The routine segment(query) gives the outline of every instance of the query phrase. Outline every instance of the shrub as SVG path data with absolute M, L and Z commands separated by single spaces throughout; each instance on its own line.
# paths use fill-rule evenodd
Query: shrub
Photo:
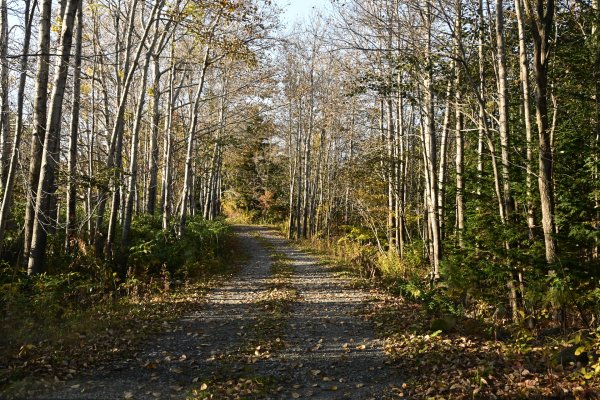
M 187 277 L 195 270 L 201 269 L 215 262 L 224 248 L 223 244 L 229 235 L 230 229 L 223 219 L 208 221 L 199 216 L 192 216 L 187 221 L 185 232 L 181 238 L 177 236 L 174 229 L 162 230 L 160 218 L 153 216 L 145 216 L 136 220 L 132 225 L 132 235 L 135 239 L 127 250 L 129 257 L 128 263 L 129 269 L 128 275 L 137 277 L 152 276 L 165 276 L 165 268 L 170 276 L 178 278 Z

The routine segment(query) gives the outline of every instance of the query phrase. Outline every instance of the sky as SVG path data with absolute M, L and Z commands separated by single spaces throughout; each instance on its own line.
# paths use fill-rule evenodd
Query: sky
M 274 1 L 284 10 L 282 17 L 282 21 L 289 27 L 297 20 L 307 19 L 310 14 L 313 7 L 318 8 L 323 7 L 327 2 L 327 0 L 278 0 Z

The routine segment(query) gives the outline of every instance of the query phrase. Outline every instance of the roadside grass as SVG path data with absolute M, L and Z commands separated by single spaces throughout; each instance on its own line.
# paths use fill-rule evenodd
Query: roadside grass
M 380 287 L 380 284 L 374 281 L 371 275 L 366 273 L 359 267 L 350 263 L 349 258 L 340 254 L 323 240 L 303 239 L 293 243 L 297 248 L 306 253 L 314 256 L 318 261 L 314 264 L 321 268 L 329 271 L 336 276 L 343 279 L 349 287 L 357 289 L 375 289 Z

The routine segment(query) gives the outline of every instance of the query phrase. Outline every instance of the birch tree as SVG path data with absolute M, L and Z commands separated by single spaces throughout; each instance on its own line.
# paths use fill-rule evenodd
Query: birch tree
M 24 244 L 23 259 L 25 263 L 28 263 L 30 253 L 32 236 L 33 232 L 37 197 L 37 192 L 43 148 L 46 134 L 46 121 L 47 111 L 49 68 L 50 68 L 50 33 L 52 0 L 42 0 L 39 19 L 38 48 L 39 54 L 36 75 L 36 81 L 34 103 L 33 128 L 32 131 L 28 185 L 24 229 Z
M 10 139 L 11 133 L 9 103 L 9 74 L 8 51 L 9 35 L 7 0 L 1 0 L 0 3 L 0 91 L 0 175 L 2 187 L 4 190 L 7 178 L 9 166 L 9 160 L 11 152 L 11 147 Z
M 50 203 L 60 149 L 60 126 L 62 114 L 62 109 L 68 73 L 75 15 L 81 0 L 69 0 L 66 4 L 60 39 L 59 54 L 59 61 L 56 66 L 52 92 L 50 100 L 50 113 L 47 120 L 45 138 L 43 148 L 39 180 L 36 196 L 36 201 L 30 253 L 28 264 L 28 273 L 31 275 L 40 273 L 43 269 L 47 235 L 47 231 L 52 215 L 48 215 L 50 210 Z
M 107 167 L 110 171 L 114 166 L 116 174 L 112 177 L 113 183 L 112 188 L 113 192 L 109 219 L 108 230 L 104 247 L 104 253 L 108 258 L 112 255 L 116 229 L 118 212 L 120 205 L 120 196 L 119 183 L 120 175 L 118 172 L 122 166 L 122 152 L 125 111 L 130 90 L 134 75 L 139 66 L 139 60 L 143 50 L 146 45 L 146 41 L 154 24 L 154 20 L 163 4 L 165 0 L 156 0 L 153 5 L 148 19 L 145 23 L 142 35 L 130 62 L 126 54 L 126 60 L 124 65 L 125 77 L 120 95 L 116 116 L 112 130 L 110 142 L 109 155 L 107 162 Z M 127 43 L 131 42 L 133 33 L 133 24 L 135 13 L 135 7 L 136 3 L 134 1 L 130 14 L 130 19 L 128 25 L 128 34 Z M 99 206 L 98 217 L 100 224 L 103 218 L 103 210 Z M 104 201 L 106 194 L 100 194 L 100 202 Z M 95 230 L 99 231 L 99 224 Z
M 79 125 L 80 122 L 81 82 L 83 27 L 83 21 L 82 2 L 80 2 L 77 11 L 76 17 L 77 23 L 76 28 L 74 57 L 73 88 L 70 129 L 69 146 L 68 171 L 67 196 L 66 239 L 66 250 L 68 253 L 71 249 L 75 234 L 77 221 L 77 183 L 76 172 L 78 149 Z
M 541 204 L 542 218 L 546 258 L 547 263 L 552 266 L 557 260 L 557 254 L 555 236 L 554 198 L 553 179 L 553 153 L 550 138 L 551 137 L 548 107 L 548 72 L 550 44 L 550 35 L 552 30 L 554 18 L 554 0 L 525 0 L 525 8 L 530 21 L 530 29 L 533 37 L 534 47 L 533 63 L 536 86 L 535 100 L 539 145 L 539 161 L 538 184 Z
M 25 1 L 24 18 L 24 31 L 22 53 L 20 60 L 19 83 L 17 97 L 17 111 L 12 150 L 8 167 L 8 172 L 1 203 L 0 210 L 0 242 L 3 241 L 7 224 L 10 217 L 10 211 L 13 201 L 13 195 L 16 173 L 17 175 L 18 162 L 21 145 L 21 139 L 23 131 L 23 114 L 25 90 L 28 72 L 30 40 L 31 40 L 34 12 L 37 1 L 33 1 L 33 8 L 30 0 Z

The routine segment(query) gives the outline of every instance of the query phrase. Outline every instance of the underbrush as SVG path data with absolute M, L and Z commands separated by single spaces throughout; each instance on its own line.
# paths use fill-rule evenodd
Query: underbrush
M 381 238 L 375 238 L 362 230 L 347 227 L 343 236 L 331 239 L 312 238 L 301 241 L 305 247 L 313 249 L 326 255 L 341 269 L 351 274 L 363 284 L 385 289 L 389 293 L 423 306 L 432 317 L 449 315 L 476 319 L 495 326 L 503 326 L 515 329 L 529 329 L 535 334 L 551 329 L 558 329 L 564 333 L 578 329 L 593 330 L 600 324 L 600 287 L 592 272 L 598 270 L 597 266 L 562 263 L 551 275 L 540 254 L 517 256 L 520 250 L 510 251 L 490 251 L 479 246 L 447 247 L 440 267 L 442 278 L 434 284 L 431 280 L 430 267 L 423 253 L 423 243 L 416 241 L 404 246 L 401 257 L 397 249 L 388 249 L 388 244 Z M 518 310 L 515 316 L 510 306 L 510 284 L 513 284 Z
M 126 351 L 148 334 L 161 329 L 162 324 L 174 319 L 187 309 L 194 307 L 201 296 L 218 282 L 233 273 L 243 255 L 236 247 L 228 227 L 222 220 L 208 221 L 192 217 L 188 222 L 185 235 L 179 239 L 174 233 L 162 231 L 159 218 L 143 217 L 133 222 L 130 247 L 124 249 L 110 262 L 93 256 L 87 248 L 80 246 L 76 254 L 59 265 L 57 257 L 49 257 L 49 272 L 35 276 L 29 276 L 20 269 L 5 264 L 0 271 L 0 308 L 2 315 L 0 342 L 0 388 L 29 376 L 48 377 L 59 380 L 66 379 L 77 370 L 99 358 Z

